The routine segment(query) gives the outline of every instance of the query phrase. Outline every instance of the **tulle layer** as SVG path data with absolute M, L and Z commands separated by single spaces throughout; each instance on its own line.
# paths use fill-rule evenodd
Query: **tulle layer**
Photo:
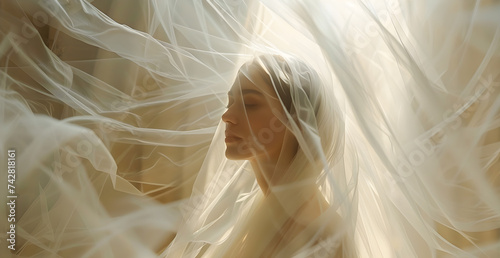
M 237 241 L 268 234 L 256 242 L 250 257 L 269 254 L 279 257 L 331 257 L 336 254 L 346 257 L 494 257 L 500 253 L 500 183 L 499 179 L 500 127 L 500 26 L 498 1 L 299 1 L 55 1 L 8 1 L 0 2 L 0 99 L 2 159 L 5 168 L 9 150 L 16 152 L 16 251 L 3 248 L 1 253 L 25 256 L 155 257 L 223 257 L 248 249 Z M 324 214 L 302 228 L 289 240 L 277 243 L 270 235 L 280 231 L 268 225 L 286 223 L 286 216 L 307 201 L 309 180 L 301 177 L 298 184 L 274 189 L 276 199 L 264 199 L 249 162 L 228 160 L 224 155 L 224 124 L 220 120 L 228 100 L 226 96 L 242 64 L 262 53 L 298 58 L 317 72 L 323 83 L 320 90 L 326 112 L 314 122 L 304 113 L 286 113 L 298 123 L 294 129 L 306 159 L 324 155 L 315 185 L 330 204 Z M 327 239 L 309 233 L 332 224 L 336 230 Z M 334 158 L 327 155 L 324 142 L 341 145 Z M 331 124 L 341 121 L 343 134 L 333 133 Z M 10 202 L 8 188 L 2 188 L 3 201 Z M 11 223 L 2 215 L 2 227 L 7 232 Z M 4 206 L 2 214 L 9 215 L 9 206 Z M 267 219 L 276 215 L 277 221 Z M 297 98 L 295 104 L 304 104 Z

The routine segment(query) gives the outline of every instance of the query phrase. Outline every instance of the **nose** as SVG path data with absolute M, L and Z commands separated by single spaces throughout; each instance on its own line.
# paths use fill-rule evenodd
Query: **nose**
M 230 106 L 222 116 L 222 121 L 226 123 L 237 124 L 237 117 L 233 114 L 232 109 Z

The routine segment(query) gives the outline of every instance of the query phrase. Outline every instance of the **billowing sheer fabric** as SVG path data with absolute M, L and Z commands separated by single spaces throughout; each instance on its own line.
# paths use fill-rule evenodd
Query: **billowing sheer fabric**
M 15 246 L 10 235 L 3 233 L 1 254 L 23 257 L 495 257 L 500 255 L 500 2 L 493 0 L 353 1 L 243 0 L 172 1 L 168 0 L 131 1 L 49 0 L 31 1 L 9 0 L 0 2 L 0 135 L 3 185 L 14 184 L 14 193 L 2 186 L 1 197 L 6 204 L 15 199 L 14 223 L 9 220 L 10 206 L 2 205 L 1 225 L 5 233 L 15 224 Z M 15 173 L 6 170 L 8 153 L 16 153 Z M 13 173 L 16 181 L 6 181 Z

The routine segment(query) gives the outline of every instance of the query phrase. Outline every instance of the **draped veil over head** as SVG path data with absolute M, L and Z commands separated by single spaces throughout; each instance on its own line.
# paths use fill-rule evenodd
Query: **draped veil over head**
M 15 208 L 3 205 L 1 211 L 2 231 L 16 230 L 0 237 L 3 243 L 0 256 L 120 257 L 497 257 L 500 252 L 500 121 L 500 26 L 498 1 L 434 0 L 337 0 L 300 1 L 296 0 L 180 0 L 103 0 L 47 0 L 33 1 L 9 0 L 0 2 L 0 142 L 2 188 L 0 197 L 6 203 L 15 203 Z
M 221 119 L 225 122 L 220 124 L 204 163 L 219 165 L 203 167 L 194 188 L 191 205 L 194 211 L 189 213 L 185 229 L 179 232 L 168 253 L 174 256 L 195 256 L 202 253 L 208 257 L 247 257 L 259 256 L 288 257 L 299 253 L 304 256 L 313 254 L 317 251 L 319 243 L 333 256 L 343 253 L 340 249 L 349 243 L 344 243 L 347 227 L 354 225 L 352 209 L 353 195 L 347 190 L 351 175 L 346 175 L 342 155 L 344 147 L 344 121 L 332 91 L 324 85 L 318 74 L 306 64 L 293 56 L 259 55 L 242 66 L 230 91 L 228 109 Z M 264 113 L 271 113 L 271 119 L 265 118 Z M 226 158 L 246 159 L 248 161 L 230 160 Z M 219 155 L 225 151 L 227 158 Z M 279 152 L 273 152 L 277 144 Z M 226 147 L 222 140 L 226 136 Z

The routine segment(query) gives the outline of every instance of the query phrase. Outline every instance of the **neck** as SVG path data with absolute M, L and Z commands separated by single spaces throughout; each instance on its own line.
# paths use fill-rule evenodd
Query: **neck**
M 250 161 L 253 170 L 257 181 L 261 189 L 266 197 L 271 191 L 271 187 L 281 184 L 286 183 L 286 179 L 287 173 L 293 160 L 294 155 L 290 155 L 285 158 L 284 156 L 277 160 L 273 160 L 266 158 L 255 158 Z
M 270 187 L 283 183 L 283 179 L 286 178 L 286 174 L 299 149 L 297 140 L 291 132 L 287 130 L 283 139 L 283 144 L 277 153 L 270 153 L 266 156 L 257 156 L 250 160 L 253 169 L 258 183 L 265 196 L 268 196 L 270 192 Z
M 271 162 L 264 162 L 256 160 L 250 160 L 251 164 L 255 174 L 258 183 L 265 197 L 265 199 L 277 204 L 276 206 L 283 210 L 284 213 L 293 217 L 297 222 L 304 223 L 309 222 L 317 217 L 328 209 L 329 205 L 319 190 L 314 180 L 303 178 L 302 179 L 299 185 L 294 184 L 285 180 L 281 180 L 277 175 L 284 173 L 288 170 L 288 167 L 283 167 Z M 291 183 L 287 187 L 273 190 L 272 187 L 281 184 Z
M 266 197 L 269 193 L 269 185 L 273 183 L 271 181 L 276 170 L 276 164 L 272 162 L 262 162 L 262 161 L 258 159 L 254 159 L 250 161 L 252 168 L 256 177 L 257 182 L 263 193 Z

